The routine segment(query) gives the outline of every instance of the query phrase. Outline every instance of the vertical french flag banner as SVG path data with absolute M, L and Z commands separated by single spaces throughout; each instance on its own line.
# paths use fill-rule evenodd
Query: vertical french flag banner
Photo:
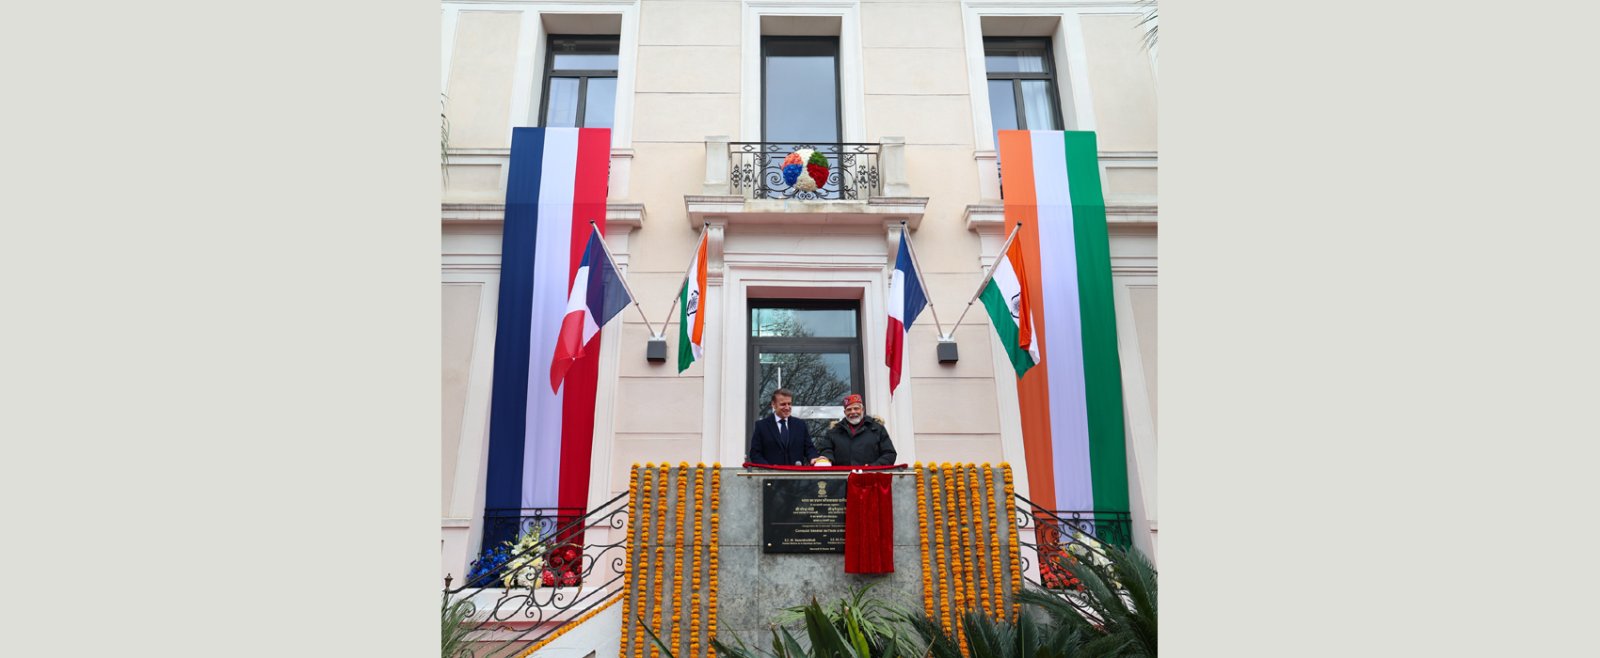
M 600 336 L 587 336 L 563 367 L 562 385 L 554 392 L 546 383 L 557 359 L 556 344 L 567 318 L 570 294 L 575 285 L 587 285 L 592 277 L 576 281 L 593 233 L 604 235 L 610 140 L 609 128 L 515 128 L 512 135 L 503 232 L 490 422 L 485 506 L 492 516 L 532 515 L 538 508 L 545 517 L 581 515 L 587 507 Z M 486 534 L 483 546 L 488 549 L 511 537 Z
M 905 335 L 928 302 L 909 251 L 909 234 L 902 228 L 894 269 L 891 273 L 887 301 L 888 311 L 886 345 L 886 361 L 890 374 L 890 390 L 891 396 L 901 380 Z

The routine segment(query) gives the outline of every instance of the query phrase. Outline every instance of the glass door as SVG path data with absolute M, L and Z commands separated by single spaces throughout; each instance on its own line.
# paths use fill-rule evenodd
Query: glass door
M 851 393 L 860 393 L 863 380 L 858 305 L 852 301 L 751 300 L 749 340 L 746 441 L 755 422 L 770 413 L 769 401 L 774 390 L 785 387 L 794 393 L 793 416 L 807 419 L 812 439 L 819 438 L 832 422 L 843 416 L 842 398 Z

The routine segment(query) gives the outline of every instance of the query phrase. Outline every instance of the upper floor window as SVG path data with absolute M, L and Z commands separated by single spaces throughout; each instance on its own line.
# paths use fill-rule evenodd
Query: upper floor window
M 545 86 L 540 114 L 543 127 L 612 127 L 616 101 L 619 38 L 612 36 L 550 36 L 545 68 Z
M 839 79 L 839 37 L 807 37 L 763 36 L 762 44 L 762 140 L 768 142 L 815 144 L 840 142 L 841 133 Z
M 1043 38 L 991 38 L 984 39 L 988 93 L 994 130 L 1060 130 L 1063 126 L 1058 100 L 1050 42 Z

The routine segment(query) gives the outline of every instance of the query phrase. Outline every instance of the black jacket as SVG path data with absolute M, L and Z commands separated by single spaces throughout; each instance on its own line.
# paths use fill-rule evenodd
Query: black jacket
M 835 421 L 824 435 L 817 440 L 817 449 L 835 465 L 892 465 L 896 463 L 897 453 L 888 432 L 879 419 L 867 415 L 863 420 L 859 429 L 853 436 L 848 429 L 848 422 L 843 420 Z
M 791 415 L 789 419 L 789 441 L 780 441 L 777 422 L 775 415 L 769 415 L 756 422 L 748 447 L 747 462 L 757 464 L 794 465 L 809 465 L 819 454 L 809 436 L 808 426 L 805 420 Z

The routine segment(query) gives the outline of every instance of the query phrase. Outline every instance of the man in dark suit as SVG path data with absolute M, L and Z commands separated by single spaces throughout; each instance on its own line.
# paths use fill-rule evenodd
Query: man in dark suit
M 791 416 L 793 395 L 788 389 L 780 388 L 772 393 L 771 402 L 772 414 L 757 421 L 749 443 L 747 461 L 754 464 L 787 465 L 810 465 L 821 456 L 809 435 L 809 430 L 805 420 Z

